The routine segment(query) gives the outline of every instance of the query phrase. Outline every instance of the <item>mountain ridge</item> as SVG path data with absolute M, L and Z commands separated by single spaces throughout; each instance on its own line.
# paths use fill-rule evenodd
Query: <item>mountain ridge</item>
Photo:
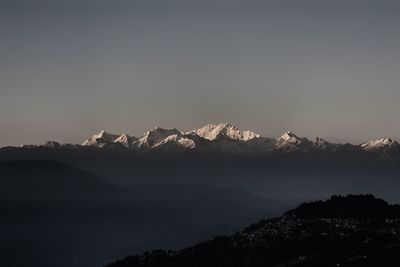
M 222 153 L 241 154 L 263 153 L 268 154 L 306 153 L 316 151 L 336 152 L 348 149 L 357 150 L 361 152 L 368 152 L 382 155 L 382 158 L 389 158 L 394 154 L 400 154 L 400 144 L 396 141 L 387 137 L 369 141 L 361 144 L 351 144 L 333 143 L 328 141 L 321 137 L 317 137 L 312 140 L 305 137 L 299 137 L 294 132 L 288 131 L 278 138 L 265 137 L 251 130 L 241 130 L 229 123 L 207 124 L 199 128 L 187 132 L 181 131 L 175 128 L 167 128 L 155 127 L 138 137 L 126 134 L 127 133 L 115 134 L 103 130 L 98 133 L 93 135 L 80 144 L 61 144 L 55 141 L 47 141 L 41 145 L 21 145 L 25 148 L 45 147 L 48 148 L 75 148 L 84 147 L 107 148 L 126 148 L 139 151 L 166 151 L 170 152 L 177 151 L 202 151 Z

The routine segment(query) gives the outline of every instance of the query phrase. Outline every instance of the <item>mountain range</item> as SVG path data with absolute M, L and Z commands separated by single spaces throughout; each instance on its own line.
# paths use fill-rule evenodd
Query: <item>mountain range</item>
M 228 123 L 221 123 L 217 124 L 208 124 L 200 128 L 187 132 L 183 132 L 175 128 L 164 128 L 156 127 L 146 132 L 141 136 L 137 137 L 129 135 L 125 133 L 119 134 L 113 134 L 103 130 L 87 139 L 80 145 L 65 144 L 61 144 L 55 141 L 48 141 L 41 145 L 22 145 L 26 148 L 42 147 L 55 148 L 75 148 L 84 147 L 107 148 L 124 148 L 139 151 L 196 151 L 239 154 L 247 153 L 248 154 L 256 153 L 269 154 L 279 153 L 283 154 L 297 152 L 304 152 L 321 151 L 334 152 L 348 150 L 377 153 L 384 157 L 389 157 L 400 152 L 400 146 L 398 142 L 386 137 L 357 145 L 332 143 L 320 137 L 311 140 L 298 136 L 294 133 L 289 131 L 285 133 L 277 139 L 262 136 L 250 130 L 241 130 L 234 126 Z

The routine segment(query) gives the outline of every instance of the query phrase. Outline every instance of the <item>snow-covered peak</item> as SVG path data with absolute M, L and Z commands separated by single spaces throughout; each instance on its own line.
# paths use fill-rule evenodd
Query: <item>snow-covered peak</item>
M 395 141 L 387 137 L 379 139 L 370 141 L 361 145 L 361 148 L 367 151 L 376 151 L 387 150 L 387 149 L 391 150 L 393 149 L 400 150 L 400 145 Z
M 182 149 L 192 149 L 196 148 L 196 144 L 195 141 L 187 137 L 181 135 L 175 134 L 167 137 L 153 146 L 153 148 L 173 149 L 179 148 Z
M 122 145 L 128 148 L 130 148 L 137 139 L 136 137 L 130 136 L 124 133 L 122 133 L 119 137 L 114 140 L 113 139 L 113 143 L 121 144 Z
M 300 140 L 300 138 L 292 132 L 290 131 L 288 131 L 284 133 L 278 140 L 285 141 L 289 141 Z
M 253 132 L 249 130 L 242 131 L 228 123 L 222 123 L 218 124 L 208 124 L 198 129 L 196 129 L 188 133 L 195 133 L 200 136 L 211 141 L 223 136 L 227 137 L 234 140 L 244 141 L 248 141 L 256 138 L 260 138 L 260 135 Z
M 287 131 L 279 138 L 278 139 L 275 145 L 275 150 L 277 150 L 283 152 L 292 152 L 302 150 L 308 150 L 308 145 L 311 144 L 309 140 L 305 138 L 301 138 L 294 134 L 293 132 Z
M 112 134 L 109 133 L 103 130 L 97 134 L 93 135 L 93 136 L 86 140 L 82 143 L 82 146 L 102 146 L 106 144 L 111 143 L 117 138 L 118 138 L 118 135 Z
M 102 139 L 106 141 L 112 141 L 116 136 L 115 134 L 111 134 L 105 131 L 106 130 L 101 130 L 99 133 L 94 135 L 93 138 L 98 139 Z
M 169 129 L 158 127 L 156 127 L 146 132 L 143 136 L 139 138 L 135 145 L 138 148 L 142 148 L 147 147 L 145 148 L 150 148 L 164 139 L 172 135 L 182 136 L 184 134 L 175 128 L 167 128 Z
M 298 137 L 297 135 L 292 132 L 288 131 L 287 130 L 277 141 L 277 145 L 294 144 L 300 144 L 307 140 L 308 141 L 307 139 Z

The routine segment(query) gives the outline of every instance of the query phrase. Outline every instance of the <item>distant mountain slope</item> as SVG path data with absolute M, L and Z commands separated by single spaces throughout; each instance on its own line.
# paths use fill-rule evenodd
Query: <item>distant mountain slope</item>
M 231 236 L 220 236 L 186 249 L 175 251 L 166 251 L 158 250 L 140 255 L 127 257 L 123 260 L 107 265 L 109 267 L 134 267 L 138 266 L 155 267 L 202 267 L 218 266 L 222 267 L 289 266 L 398 266 L 400 262 L 398 255 L 400 251 L 400 210 L 398 205 L 391 205 L 370 195 L 359 195 L 361 196 L 333 197 L 325 202 L 318 202 L 303 204 L 298 208 L 287 212 L 284 216 L 273 219 L 263 220 Z M 355 211 L 353 215 L 350 211 Z
M 52 160 L 28 160 L 26 161 L 18 161 L 0 162 L 0 193 L 12 195 L 17 193 L 42 194 L 55 194 L 68 193 L 91 192 L 97 192 L 101 190 L 109 189 L 113 187 L 112 185 L 107 183 L 96 176 L 87 172 L 77 169 L 65 164 Z
M 230 233 L 254 220 L 278 214 L 285 209 L 285 205 L 272 199 L 265 199 L 243 191 L 198 185 L 153 184 L 129 186 L 117 186 L 110 184 L 91 174 L 58 162 L 49 160 L 30 160 L 32 161 L 0 162 L 0 234 L 1 266 L 23 267 L 28 266 L 55 267 L 92 267 L 99 266 L 132 252 L 138 253 L 145 250 L 159 247 L 178 248 L 212 236 L 218 233 Z

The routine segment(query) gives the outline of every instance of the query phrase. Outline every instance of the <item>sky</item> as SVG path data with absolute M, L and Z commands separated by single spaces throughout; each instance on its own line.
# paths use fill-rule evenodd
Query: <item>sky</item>
M 292 0 L 230 0 L 129 0 L 0 0 L 0 146 L 39 143 L 48 140 L 78 143 L 102 129 L 116 133 L 124 132 L 137 136 L 155 126 L 176 128 L 186 131 L 210 122 L 229 122 L 242 129 L 251 129 L 265 136 L 277 137 L 289 129 L 300 136 L 312 138 L 320 136 L 336 142 L 350 142 L 357 143 L 386 136 L 400 140 L 400 5 L 399 1 L 339 0 Z

